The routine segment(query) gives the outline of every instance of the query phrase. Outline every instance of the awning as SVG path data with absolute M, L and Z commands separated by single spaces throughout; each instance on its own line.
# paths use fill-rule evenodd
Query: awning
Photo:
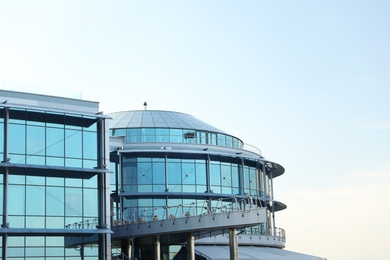
M 243 246 L 239 246 L 239 260 L 262 260 L 301 260 L 323 260 L 326 258 L 322 258 L 290 251 L 276 248 L 265 247 Z M 207 260 L 230 260 L 230 250 L 228 246 L 198 246 L 198 244 L 195 248 L 195 252 L 197 256 L 200 256 Z

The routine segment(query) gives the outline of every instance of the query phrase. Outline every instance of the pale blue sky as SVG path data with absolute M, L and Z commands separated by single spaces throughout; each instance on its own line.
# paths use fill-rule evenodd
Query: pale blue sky
M 287 0 L 283 1 L 224 1 L 218 0 L 178 1 L 34 1 L 2 0 L 0 4 L 0 81 L 6 87 L 15 83 L 26 86 L 23 90 L 34 91 L 40 85 L 48 91 L 61 90 L 81 92 L 84 99 L 100 101 L 102 110 L 106 113 L 122 110 L 143 109 L 142 102 L 147 101 L 150 109 L 172 110 L 187 113 L 241 138 L 245 142 L 261 149 L 265 157 L 284 165 L 286 173 L 275 180 L 275 197 L 288 205 L 287 210 L 277 213 L 277 226 L 287 229 L 287 249 L 337 260 L 354 259 L 387 259 L 390 252 L 389 232 L 390 206 L 390 103 L 390 1 Z

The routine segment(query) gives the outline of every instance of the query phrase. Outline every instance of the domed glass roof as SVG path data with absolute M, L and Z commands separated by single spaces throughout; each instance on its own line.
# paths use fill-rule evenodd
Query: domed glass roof
M 206 123 L 190 115 L 182 113 L 169 111 L 153 110 L 138 110 L 134 111 L 125 111 L 112 113 L 108 115 L 113 119 L 110 122 L 110 129 L 131 128 L 171 128 L 190 129 L 214 132 L 226 134 L 225 132 Z

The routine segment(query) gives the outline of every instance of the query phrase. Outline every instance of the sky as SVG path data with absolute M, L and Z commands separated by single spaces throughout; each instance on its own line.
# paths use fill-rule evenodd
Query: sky
M 189 114 L 231 134 L 260 149 L 263 156 L 284 166 L 285 174 L 275 179 L 275 198 L 288 205 L 287 209 L 276 214 L 276 225 L 286 230 L 287 238 L 286 249 L 334 260 L 388 259 L 390 252 L 390 147 L 390 0 L 290 0 L 270 1 L 192 0 L 98 1 L 76 0 L 38 1 L 2 0 L 0 4 L 0 88 L 64 95 L 80 94 L 83 99 L 100 102 L 100 109 L 106 114 L 117 111 L 144 109 L 143 102 L 148 102 L 148 109 L 177 111 Z

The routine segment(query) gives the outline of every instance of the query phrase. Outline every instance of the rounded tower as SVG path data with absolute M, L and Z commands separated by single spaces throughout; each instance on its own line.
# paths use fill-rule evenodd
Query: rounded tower
M 172 255 L 173 245 L 186 244 L 183 234 L 187 232 L 194 235 L 196 247 L 200 249 L 202 245 L 229 244 L 229 228 L 234 227 L 238 235 L 238 245 L 262 246 L 283 248 L 285 243 L 285 231 L 275 226 L 275 212 L 285 209 L 286 205 L 274 199 L 273 179 L 284 173 L 284 168 L 279 164 L 266 160 L 258 149 L 245 143 L 239 138 L 229 134 L 188 114 L 168 111 L 150 110 L 138 110 L 113 113 L 109 115 L 112 119 L 110 123 L 110 155 L 111 161 L 112 219 L 113 227 L 149 223 L 149 228 L 129 236 L 133 238 L 128 253 L 151 255 L 157 236 L 161 245 L 161 254 Z M 245 212 L 252 209 L 257 210 L 257 220 L 250 219 L 249 214 L 247 225 L 245 221 Z M 117 244 L 123 249 L 123 235 L 112 236 L 122 242 Z M 161 221 L 161 225 L 152 232 L 152 223 Z M 189 223 L 195 216 L 200 224 Z M 178 230 L 179 221 L 183 221 L 183 227 Z M 167 226 L 168 220 L 177 225 Z M 205 218 L 211 215 L 209 224 Z M 224 216 L 226 221 L 217 221 Z M 235 212 L 241 212 L 236 217 Z M 230 222 L 229 226 L 223 225 Z

